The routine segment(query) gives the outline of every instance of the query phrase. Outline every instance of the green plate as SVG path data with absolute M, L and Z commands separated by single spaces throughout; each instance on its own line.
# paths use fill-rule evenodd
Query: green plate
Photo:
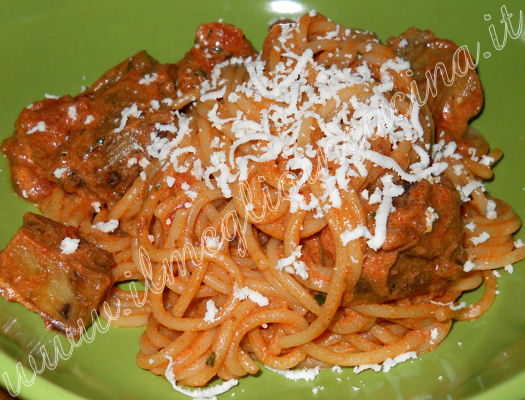
M 27 103 L 43 98 L 44 94 L 75 94 L 116 63 L 144 48 L 162 62 L 177 61 L 193 43 L 193 34 L 198 24 L 221 19 L 241 27 L 255 46 L 260 48 L 269 21 L 282 17 L 297 16 L 312 8 L 345 25 L 376 31 L 382 40 L 400 33 L 410 26 L 430 29 L 440 36 L 468 46 L 476 56 L 476 42 L 480 44 L 479 71 L 486 97 L 483 113 L 473 124 L 489 139 L 492 146 L 502 148 L 506 154 L 495 170 L 496 179 L 488 185 L 490 192 L 510 203 L 521 216 L 525 216 L 525 115 L 523 111 L 523 95 L 525 91 L 525 32 L 518 38 L 507 37 L 504 48 L 497 50 L 488 30 L 493 25 L 501 46 L 504 32 L 500 7 L 505 4 L 517 32 L 521 1 L 502 0 L 490 2 L 443 0 L 431 3 L 342 0 L 261 1 L 223 0 L 150 0 L 146 2 L 135 0 L 78 0 L 58 1 L 0 0 L 0 137 L 10 136 L 16 116 Z M 525 265 L 522 261 L 512 276 L 503 272 L 495 304 L 481 319 L 470 323 L 456 323 L 446 341 L 435 351 L 398 366 L 386 374 L 367 371 L 355 376 L 350 368 L 340 374 L 324 370 L 314 382 L 291 382 L 269 371 L 264 371 L 255 377 L 244 378 L 236 388 L 221 397 L 258 399 L 351 398 L 427 399 L 436 398 L 516 399 L 525 397 Z M 53 370 L 47 369 L 28 387 L 21 385 L 22 398 L 30 399 L 183 399 L 165 380 L 139 368 L 135 363 L 141 329 L 111 329 L 105 333 L 97 332 L 92 343 L 83 342 L 67 361 L 61 360 Z M 15 369 L 18 362 L 28 366 L 28 353 L 44 345 L 52 354 L 54 333 L 46 332 L 39 317 L 20 306 L 0 300 L 0 384 L 5 385 L 6 372 L 16 388 L 17 376 Z M 0 247 L 4 246 L 20 225 L 23 213 L 33 207 L 15 196 L 10 188 L 8 168 L 5 159 L 0 158 Z M 480 292 L 467 295 L 467 301 L 475 301 Z M 311 388 L 318 385 L 325 387 L 314 395 Z M 67 350 L 68 342 L 61 339 Z

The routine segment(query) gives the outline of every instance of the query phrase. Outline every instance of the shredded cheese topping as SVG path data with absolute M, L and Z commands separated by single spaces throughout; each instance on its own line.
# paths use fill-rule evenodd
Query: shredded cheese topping
M 75 253 L 78 248 L 80 241 L 79 239 L 66 237 L 62 241 L 60 245 L 61 253 L 67 255 Z

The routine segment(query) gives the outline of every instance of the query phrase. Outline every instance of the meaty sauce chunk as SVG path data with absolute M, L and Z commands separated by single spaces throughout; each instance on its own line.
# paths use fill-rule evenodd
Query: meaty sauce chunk
M 114 263 L 112 256 L 107 252 L 92 245 L 79 235 L 75 228 L 57 223 L 45 217 L 28 212 L 24 217 L 23 225 L 0 254 L 0 292 L 7 300 L 19 302 L 29 309 L 40 314 L 47 328 L 63 333 L 68 333 L 77 339 L 82 333 L 82 327 L 89 325 L 92 311 L 95 310 L 104 297 L 110 285 L 110 268 Z M 78 248 L 71 254 L 63 254 L 60 245 L 65 238 L 79 239 Z
M 105 202 L 112 203 L 121 197 L 140 173 L 138 163 L 128 166 L 128 159 L 147 157 L 146 148 L 150 141 L 150 132 L 154 130 L 155 123 L 166 123 L 171 120 L 170 110 L 160 99 L 175 97 L 175 88 L 166 66 L 162 66 L 143 51 L 112 68 L 88 89 L 76 97 L 64 96 L 58 99 L 47 99 L 34 103 L 22 111 L 15 124 L 16 134 L 4 143 L 3 150 L 8 155 L 13 171 L 13 184 L 19 193 L 25 190 L 26 195 L 36 203 L 49 194 L 49 190 L 32 190 L 32 182 L 38 181 L 41 187 L 52 188 L 53 184 L 46 184 L 44 180 L 58 184 L 65 192 L 76 193 L 86 190 Z M 151 99 L 159 99 L 159 109 L 154 109 L 151 105 Z M 35 130 L 39 123 L 44 126 L 43 131 Z M 125 127 L 120 126 L 124 119 Z M 34 164 L 37 168 L 32 170 Z
M 214 23 L 202 25 L 197 31 L 196 44 L 178 64 L 161 64 L 143 51 L 125 60 L 107 72 L 90 87 L 76 97 L 64 96 L 57 99 L 47 99 L 34 103 L 23 110 L 16 121 L 16 133 L 4 142 L 3 150 L 10 160 L 13 184 L 17 193 L 37 203 L 49 195 L 57 184 L 68 193 L 89 192 L 101 200 L 111 204 L 119 200 L 141 172 L 140 161 L 144 158 L 151 161 L 147 148 L 151 141 L 151 133 L 170 139 L 174 136 L 177 123 L 172 106 L 173 101 L 182 93 L 200 84 L 211 72 L 214 65 L 233 56 L 243 56 L 256 54 L 240 30 L 230 25 Z M 158 130 L 158 124 L 171 125 L 169 129 Z
M 211 74 L 213 67 L 217 64 L 233 57 L 240 57 L 255 56 L 256 52 L 244 36 L 242 30 L 231 25 L 214 22 L 213 23 L 203 24 L 197 29 L 195 37 L 195 44 L 185 56 L 182 60 L 171 68 L 175 75 L 178 88 L 184 92 L 193 88 L 199 84 L 202 80 L 208 78 Z
M 458 279 L 463 273 L 462 265 L 466 256 L 461 246 L 462 228 L 459 204 L 460 200 L 456 190 L 449 183 L 431 184 L 425 180 L 413 185 L 402 195 L 395 199 L 394 204 L 396 208 L 389 217 L 387 225 L 387 237 L 382 247 L 377 251 L 367 248 L 365 255 L 361 276 L 355 288 L 347 291 L 344 298 L 344 304 L 355 304 L 388 301 L 425 294 L 439 295 L 445 291 L 452 282 Z M 326 227 L 321 234 L 321 243 L 327 257 L 335 259 L 335 245 L 330 231 Z M 373 231 L 373 226 L 368 226 L 369 230 Z
M 471 55 L 451 41 L 437 38 L 431 31 L 424 31 L 414 28 L 410 28 L 398 37 L 389 38 L 387 42 L 390 47 L 394 49 L 396 55 L 409 61 L 419 92 L 420 99 L 425 100 L 430 108 L 436 127 L 437 132 L 444 131 L 450 139 L 459 139 L 466 131 L 469 120 L 480 112 L 483 102 L 483 95 L 480 82 L 475 70 Z

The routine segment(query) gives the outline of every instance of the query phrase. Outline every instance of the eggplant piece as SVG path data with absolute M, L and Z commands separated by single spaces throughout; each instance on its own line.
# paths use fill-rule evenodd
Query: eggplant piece
M 175 84 L 168 72 L 169 64 L 161 65 L 143 50 L 132 57 L 128 58 L 107 72 L 95 83 L 77 96 L 65 96 L 38 101 L 23 109 L 15 122 L 16 133 L 4 142 L 2 149 L 9 159 L 14 187 L 17 192 L 37 204 L 50 195 L 56 184 L 67 193 L 90 193 L 103 202 L 113 203 L 119 200 L 142 171 L 137 162 L 143 158 L 153 161 L 147 150 L 156 123 L 168 124 L 173 122 L 172 109 L 161 100 L 177 98 Z M 136 109 L 135 114 L 141 117 L 130 117 L 125 124 L 125 129 L 119 129 L 126 109 Z M 157 78 L 148 84 L 140 84 L 146 76 Z M 169 132 L 161 132 L 159 136 L 174 135 Z M 128 164 L 129 159 L 135 159 L 135 164 Z M 158 105 L 154 108 L 151 101 L 156 100 Z M 63 173 L 57 175 L 57 170 L 66 169 Z
M 9 301 L 17 301 L 30 310 L 40 314 L 47 328 L 78 339 L 85 328 L 91 324 L 91 311 L 96 310 L 110 286 L 110 268 L 114 263 L 112 256 L 104 250 L 96 247 L 80 236 L 76 228 L 60 224 L 48 218 L 32 213 L 26 213 L 22 226 L 0 254 L 0 294 Z M 61 244 L 65 238 L 78 239 L 78 245 L 71 254 L 62 253 Z

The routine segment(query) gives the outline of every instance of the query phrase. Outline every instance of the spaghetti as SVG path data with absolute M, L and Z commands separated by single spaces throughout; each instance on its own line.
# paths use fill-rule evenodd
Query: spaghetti
M 497 285 L 492 271 L 525 258 L 525 248 L 514 245 L 512 234 L 520 227 L 520 220 L 507 204 L 484 193 L 483 180 L 492 178 L 491 166 L 502 156 L 471 128 L 460 134 L 442 129 L 433 104 L 419 103 L 410 64 L 367 32 L 348 29 L 312 12 L 293 23 L 274 24 L 259 55 L 229 57 L 216 65 L 208 77 L 170 101 L 171 119 L 155 125 L 148 148 L 149 161 L 118 201 L 107 201 L 93 218 L 92 195 L 68 193 L 57 186 L 39 205 L 46 216 L 77 227 L 91 241 L 112 254 L 116 263 L 110 272 L 113 284 L 106 300 L 113 310 L 126 310 L 114 324 L 118 326 L 145 326 L 137 359 L 138 366 L 190 386 L 203 386 L 216 377 L 227 380 L 258 372 L 257 362 L 278 370 L 300 367 L 356 366 L 380 363 L 412 351 L 420 354 L 434 349 L 447 335 L 454 320 L 472 320 L 482 315 L 494 300 Z M 486 290 L 478 302 L 462 309 L 455 303 L 462 293 L 483 285 Z M 140 117 L 140 108 L 123 116 L 118 126 L 125 130 Z M 118 232 L 103 232 L 95 227 L 110 220 L 118 220 Z M 146 289 L 123 290 L 121 282 L 141 281 Z

